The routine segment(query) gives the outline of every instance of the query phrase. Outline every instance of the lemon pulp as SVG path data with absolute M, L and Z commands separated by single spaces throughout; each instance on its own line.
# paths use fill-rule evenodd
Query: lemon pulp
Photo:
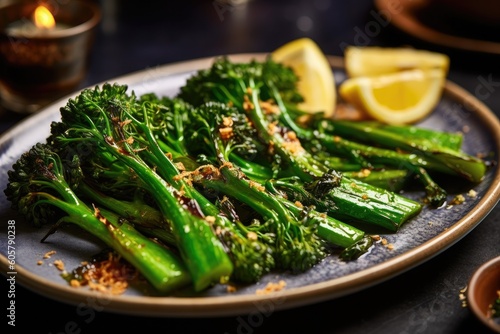
M 430 70 L 426 71 L 418 70 L 406 71 L 370 77 L 361 77 L 349 78 L 340 85 L 339 90 L 340 96 L 347 102 L 364 111 L 373 118 L 386 123 L 395 124 L 413 123 L 426 117 L 438 103 L 441 95 L 445 80 L 445 75 L 443 71 L 439 70 Z

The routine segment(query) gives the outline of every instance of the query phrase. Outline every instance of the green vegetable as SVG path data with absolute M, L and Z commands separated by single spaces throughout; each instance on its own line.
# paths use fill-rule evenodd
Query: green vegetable
M 414 157 L 416 161 L 412 161 L 412 165 L 419 165 L 429 170 L 433 170 L 461 177 L 472 182 L 480 182 L 488 168 L 483 160 L 460 151 L 461 135 L 420 128 L 419 131 L 409 125 L 404 132 L 405 126 L 382 126 L 374 123 L 335 121 L 324 120 L 320 122 L 321 131 L 330 135 L 337 135 L 347 138 L 353 138 L 363 142 L 374 143 L 382 147 L 404 151 L 410 159 Z M 374 156 L 384 156 L 386 155 L 374 153 Z M 380 152 L 387 152 L 385 149 Z M 419 136 L 415 137 L 416 132 Z
M 262 62 L 234 63 L 223 57 L 216 60 L 210 68 L 196 72 L 173 98 L 150 93 L 138 97 L 124 85 L 106 83 L 83 91 L 60 109 L 61 121 L 51 123 L 51 131 L 46 143 L 37 144 L 13 165 L 5 192 L 14 209 L 26 215 L 28 221 L 39 226 L 58 218 L 51 232 L 63 223 L 74 223 L 101 239 L 138 269 L 159 291 L 167 293 L 189 285 L 198 292 L 220 282 L 254 283 L 274 270 L 304 272 L 335 252 L 344 261 L 356 260 L 373 246 L 373 240 L 363 228 L 381 228 L 388 232 L 396 232 L 422 210 L 423 204 L 399 194 L 413 178 L 418 178 L 426 194 L 426 201 L 437 207 L 446 202 L 447 192 L 433 179 L 443 173 L 472 182 L 481 182 L 489 164 L 460 151 L 463 136 L 408 126 L 388 126 L 374 122 L 353 123 L 329 120 L 306 114 L 297 107 L 302 98 L 297 89 L 297 77 L 291 69 L 268 59 Z
M 36 224 L 42 224 L 57 218 L 57 226 L 64 223 L 75 224 L 98 238 L 118 252 L 121 256 L 132 264 L 154 287 L 163 292 L 170 292 L 191 283 L 191 278 L 183 263 L 178 259 L 177 255 L 140 234 L 132 225 L 124 221 L 118 221 L 113 217 L 102 215 L 97 208 L 92 208 L 86 205 L 73 191 L 71 186 L 78 182 L 82 172 L 76 167 L 70 170 L 66 170 L 59 156 L 47 145 L 38 143 L 20 157 L 8 174 L 9 182 L 5 192 L 8 200 L 12 202 L 12 207 L 28 217 Z
M 328 132 L 332 134 L 334 133 L 348 139 L 366 142 L 375 142 L 389 148 L 395 148 L 410 150 L 416 149 L 424 151 L 432 151 L 432 148 L 447 148 L 456 151 L 460 151 L 463 141 L 463 134 L 458 132 L 447 132 L 409 125 L 389 125 L 373 121 L 365 121 L 353 122 L 337 120 L 328 120 L 322 122 L 321 126 L 329 130 Z
M 497 292 L 498 296 L 491 305 L 491 310 L 492 318 L 500 318 L 500 290 L 498 291 Z
M 247 205 L 262 216 L 270 233 L 275 235 L 274 252 L 278 268 L 296 271 L 303 271 L 311 267 L 325 256 L 322 244 L 318 237 L 331 242 L 342 240 L 342 246 L 350 245 L 358 240 L 364 233 L 351 227 L 344 226 L 347 233 L 339 233 L 342 223 L 335 221 L 335 228 L 325 222 L 320 234 L 317 230 L 318 216 L 311 217 L 309 213 L 294 207 L 287 206 L 281 197 L 268 193 L 262 184 L 248 178 L 243 171 L 231 164 L 229 160 L 235 150 L 242 148 L 246 150 L 251 149 L 251 137 L 247 136 L 251 130 L 245 126 L 247 122 L 245 117 L 234 108 L 230 108 L 220 103 L 208 103 L 189 111 L 190 126 L 186 132 L 186 146 L 191 147 L 192 154 L 206 154 L 215 158 L 212 163 L 199 168 L 191 179 L 195 182 L 212 191 L 220 192 Z M 231 135 L 227 134 L 225 130 L 231 127 Z M 346 235 L 351 240 L 345 241 Z M 241 138 L 241 141 L 233 138 Z
M 269 60 L 262 63 L 231 63 L 225 57 L 216 61 L 210 69 L 200 71 L 193 75 L 182 88 L 178 97 L 194 105 L 203 101 L 216 100 L 223 103 L 229 103 L 237 108 L 241 115 L 251 121 L 253 131 L 246 130 L 246 136 L 235 136 L 235 140 L 249 152 L 259 156 L 258 162 L 266 161 L 273 170 L 273 178 L 297 176 L 303 184 L 312 183 L 322 178 L 321 186 L 329 185 L 322 193 L 336 204 L 336 210 L 328 212 L 334 217 L 343 220 L 356 220 L 396 230 L 421 210 L 421 205 L 414 201 L 362 182 L 339 176 L 338 181 L 329 180 L 325 177 L 330 175 L 331 168 L 313 156 L 310 151 L 303 147 L 299 138 L 282 123 L 283 109 L 269 103 L 269 99 L 290 101 L 288 96 L 293 96 L 288 90 L 280 91 L 278 86 L 283 84 L 280 78 L 285 78 L 283 82 L 292 81 L 287 68 L 278 65 Z M 305 137 L 312 137 L 312 131 L 295 125 L 292 127 L 303 133 Z M 237 126 L 243 128 L 248 122 L 241 122 L 242 116 L 232 119 Z M 290 115 L 287 119 L 287 125 L 292 122 Z M 260 146 L 254 143 L 260 140 Z M 310 205 L 314 203 L 307 202 L 303 204 Z M 245 166 L 238 166 L 246 171 Z
M 275 156 L 279 157 L 282 169 L 289 168 L 289 174 L 297 175 L 305 182 L 311 182 L 313 177 L 319 177 L 330 169 L 341 171 L 354 171 L 355 166 L 359 166 L 357 172 L 367 168 L 380 176 L 363 179 L 363 182 L 387 188 L 392 185 L 380 181 L 388 178 L 383 174 L 388 169 L 406 171 L 406 176 L 400 178 L 395 186 L 400 187 L 410 175 L 423 184 L 426 195 L 425 201 L 436 207 L 444 205 L 448 193 L 430 177 L 430 172 L 447 173 L 474 183 L 480 182 L 484 176 L 488 166 L 483 160 L 459 151 L 462 140 L 461 135 L 408 126 L 389 126 L 373 122 L 361 122 L 335 121 L 317 116 L 311 116 L 297 108 L 293 82 L 297 78 L 290 74 L 290 68 L 279 65 L 268 59 L 260 63 L 254 62 L 239 64 L 230 62 L 227 58 L 218 58 L 210 69 L 199 71 L 182 87 L 179 97 L 195 105 L 203 101 L 214 100 L 231 104 L 245 112 L 253 124 L 261 141 L 274 150 Z M 350 173 L 348 178 L 362 174 Z M 337 158 L 344 159 L 339 164 Z M 338 167 L 343 164 L 351 167 Z M 293 151 L 289 150 L 293 143 Z
M 217 235 L 227 251 L 234 267 L 231 277 L 234 280 L 242 282 L 255 282 L 275 267 L 272 246 L 274 236 L 269 233 L 263 232 L 258 228 L 248 227 L 236 218 L 231 222 L 216 205 L 199 192 L 191 183 L 184 180 L 173 159 L 168 158 L 167 155 L 174 157 L 176 162 L 182 162 L 182 168 L 190 167 L 194 168 L 199 165 L 188 154 L 184 137 L 190 135 L 184 128 L 192 110 L 182 101 L 164 98 L 160 101 L 151 95 L 141 97 L 142 107 L 138 113 L 131 112 L 132 124 L 141 124 L 137 128 L 140 136 L 150 150 L 144 151 L 144 158 L 157 168 L 159 174 L 179 191 L 183 192 L 183 196 L 197 203 L 204 216 L 210 217 L 212 226 L 219 231 Z
M 144 123 L 134 120 L 129 111 L 140 107 L 137 103 L 134 94 L 126 95 L 127 86 L 105 84 L 102 88 L 88 89 L 83 91 L 75 98 L 70 100 L 61 110 L 62 119 L 57 131 L 48 140 L 58 146 L 69 145 L 86 145 L 90 148 L 87 152 L 98 159 L 101 155 L 107 159 L 114 159 L 116 163 L 132 170 L 141 181 L 141 186 L 153 200 L 170 226 L 176 239 L 176 243 L 182 258 L 192 277 L 195 290 L 199 291 L 229 276 L 234 268 L 223 246 L 210 225 L 199 213 L 195 202 L 185 197 L 154 170 L 153 166 L 147 164 L 140 155 L 144 148 L 141 144 L 141 138 L 137 133 L 136 127 L 145 127 Z

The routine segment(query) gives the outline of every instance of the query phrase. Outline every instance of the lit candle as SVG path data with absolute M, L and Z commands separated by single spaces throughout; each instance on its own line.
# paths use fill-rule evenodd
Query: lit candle
M 66 29 L 70 26 L 62 23 L 60 23 L 55 21 L 54 17 L 47 7 L 40 5 L 35 10 L 32 16 L 32 20 L 25 19 L 19 20 L 8 25 L 6 29 L 6 33 L 11 36 L 20 37 L 31 37 L 45 35 L 52 33 L 50 32 Z
M 58 2 L 55 8 L 40 6 L 34 1 L 19 1 L 0 8 L 0 104 L 4 109 L 18 112 L 29 113 L 37 111 L 42 107 L 71 92 L 81 83 L 85 76 L 95 28 L 100 19 L 100 9 L 91 2 L 80 0 L 73 0 L 62 3 Z

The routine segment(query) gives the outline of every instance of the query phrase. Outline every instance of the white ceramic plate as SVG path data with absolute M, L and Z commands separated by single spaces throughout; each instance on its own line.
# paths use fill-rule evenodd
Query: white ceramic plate
M 15 270 L 16 282 L 35 292 L 56 300 L 76 305 L 91 299 L 97 300 L 109 311 L 128 314 L 160 316 L 220 316 L 296 307 L 346 295 L 377 284 L 411 269 L 445 250 L 463 237 L 481 222 L 498 201 L 500 192 L 500 177 L 497 167 L 490 170 L 481 184 L 473 186 L 465 185 L 458 190 L 464 193 L 473 188 L 479 195 L 475 198 L 468 198 L 466 202 L 448 209 L 424 209 L 420 215 L 402 227 L 398 233 L 382 235 L 395 246 L 393 250 L 380 246 L 353 262 L 343 263 L 334 257 L 329 257 L 304 274 L 273 273 L 266 276 L 259 282 L 239 289 L 233 293 L 228 293 L 225 286 L 218 285 L 198 295 L 158 296 L 152 292 L 131 288 L 122 296 L 106 296 L 83 289 L 72 288 L 60 277 L 60 273 L 51 263 L 58 258 L 64 261 L 68 270 L 78 267 L 81 261 L 89 260 L 104 247 L 100 242 L 75 227 L 65 227 L 49 237 L 46 242 L 40 243 L 48 228 L 39 229 L 28 226 L 18 214 L 11 210 L 3 192 L 7 182 L 7 172 L 22 153 L 39 141 L 44 141 L 49 132 L 50 121 L 59 120 L 59 109 L 75 93 L 56 102 L 39 113 L 30 117 L 0 137 L 0 216 L 0 265 L 3 275 Z M 491 152 L 498 158 L 500 141 L 500 122 L 485 105 L 451 82 L 447 82 L 443 98 L 432 115 L 422 122 L 420 126 L 450 131 L 460 131 L 467 127 L 463 148 L 468 153 L 484 153 Z M 213 58 L 205 58 L 153 68 L 110 80 L 107 82 L 125 84 L 138 95 L 151 92 L 172 97 L 193 71 L 211 66 Z M 8 251 L 8 221 L 15 221 L 15 266 L 10 270 Z M 284 290 L 270 295 L 257 295 L 255 290 L 263 288 L 268 282 L 276 282 L 282 279 L 288 284 Z M 341 58 L 329 57 L 338 84 L 344 77 Z M 253 58 L 263 59 L 264 54 L 243 54 L 229 57 L 236 61 L 247 61 Z M 56 250 L 56 254 L 42 265 L 36 263 L 49 250 Z M 408 197 L 420 198 L 424 193 L 406 193 Z

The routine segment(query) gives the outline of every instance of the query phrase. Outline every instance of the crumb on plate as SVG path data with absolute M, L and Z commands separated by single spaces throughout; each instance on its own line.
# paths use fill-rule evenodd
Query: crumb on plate
M 81 262 L 85 263 L 85 267 L 82 271 L 80 279 L 70 279 L 69 282 L 70 286 L 77 288 L 87 286 L 89 289 L 107 294 L 116 295 L 123 294 L 127 289 L 131 280 L 137 278 L 139 272 L 129 264 L 123 261 L 121 256 L 109 251 L 107 258 L 94 262 Z
M 463 204 L 465 202 L 465 198 L 462 194 L 458 194 L 451 200 L 450 205 L 456 205 Z
M 56 254 L 56 251 L 52 250 L 47 252 L 43 255 L 44 260 L 45 259 L 49 259 L 52 255 Z
M 54 262 L 54 266 L 60 271 L 64 271 L 65 267 L 64 262 L 61 260 L 55 260 Z
M 477 196 L 477 192 L 475 190 L 471 189 L 467 194 L 470 198 L 476 198 Z
M 280 291 L 285 288 L 286 284 L 287 283 L 283 280 L 280 280 L 280 281 L 276 283 L 274 282 L 270 282 L 262 289 L 257 289 L 256 292 L 257 295 L 264 295 L 279 291 Z

